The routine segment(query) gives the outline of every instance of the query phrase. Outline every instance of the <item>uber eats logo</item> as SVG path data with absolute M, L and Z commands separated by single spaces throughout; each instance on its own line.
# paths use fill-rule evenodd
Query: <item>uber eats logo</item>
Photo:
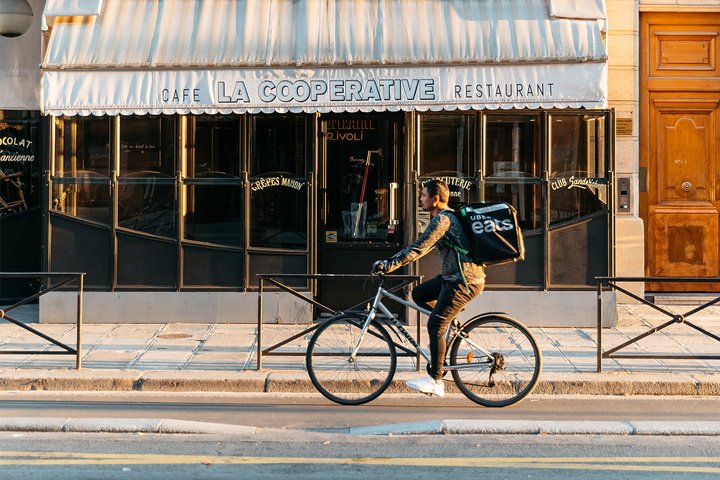
M 498 231 L 506 231 L 515 229 L 512 220 L 508 219 L 501 220 L 492 218 L 482 215 L 470 215 L 470 226 L 474 234 L 492 233 Z

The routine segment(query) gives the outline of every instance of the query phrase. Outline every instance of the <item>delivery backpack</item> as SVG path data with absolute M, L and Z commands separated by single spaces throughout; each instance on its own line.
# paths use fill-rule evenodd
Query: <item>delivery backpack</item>
M 461 250 L 472 258 L 473 263 L 484 266 L 501 264 L 524 259 L 524 247 L 522 234 L 518 224 L 516 208 L 504 202 L 482 202 L 463 205 L 455 214 L 465 230 L 470 244 L 470 252 L 453 245 L 456 251 Z

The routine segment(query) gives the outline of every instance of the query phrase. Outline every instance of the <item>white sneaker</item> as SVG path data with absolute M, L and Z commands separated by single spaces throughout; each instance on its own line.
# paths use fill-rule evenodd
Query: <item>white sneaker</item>
M 435 395 L 439 397 L 444 397 L 445 393 L 444 384 L 443 382 L 437 383 L 435 379 L 428 375 L 422 378 L 405 381 L 407 386 L 412 389 L 429 395 Z

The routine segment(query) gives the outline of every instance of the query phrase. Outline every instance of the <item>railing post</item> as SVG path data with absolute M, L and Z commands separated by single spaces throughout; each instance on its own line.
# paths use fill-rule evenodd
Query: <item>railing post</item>
M 76 369 L 82 369 L 82 325 L 83 303 L 84 277 L 85 273 L 81 273 L 78 280 L 79 284 L 78 288 L 77 307 L 76 347 Z
M 597 370 L 596 368 L 597 373 L 601 373 L 602 369 L 602 279 L 597 279 Z
M 257 338 L 256 370 L 261 370 L 262 366 L 262 301 L 264 281 L 264 277 L 259 277 L 258 304 L 258 315 Z

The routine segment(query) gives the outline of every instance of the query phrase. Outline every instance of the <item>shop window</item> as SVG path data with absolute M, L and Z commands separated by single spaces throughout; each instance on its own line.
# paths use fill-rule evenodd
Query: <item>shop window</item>
M 240 152 L 241 116 L 235 115 L 231 116 L 204 115 L 188 117 L 187 148 L 188 160 L 187 177 L 192 178 L 231 177 L 236 178 L 240 177 Z
M 386 117 L 354 115 L 350 116 L 329 116 L 325 122 L 326 157 L 325 202 L 326 213 L 325 230 L 327 243 L 348 242 L 394 242 L 399 221 L 397 203 L 399 196 L 399 185 L 393 138 L 396 122 Z
M 306 176 L 307 136 L 307 122 L 305 116 L 288 116 L 272 115 L 253 118 L 253 146 L 250 175 L 250 245 L 254 247 L 307 250 L 308 210 L 308 184 Z
M 185 239 L 190 240 L 239 247 L 243 245 L 242 187 L 238 185 L 186 185 Z
M 176 195 L 175 174 L 176 170 L 175 125 L 176 118 L 171 116 L 131 116 L 117 118 L 120 123 L 120 175 L 118 181 L 118 226 L 155 235 L 170 237 L 176 237 Z
M 109 177 L 111 168 L 111 122 L 110 117 L 72 117 L 62 118 L 56 119 L 55 150 L 56 154 L 54 175 L 82 179 L 86 177 Z
M 42 171 L 46 162 L 43 158 L 44 138 L 41 134 L 41 122 L 39 112 L 21 111 L 0 111 L 0 271 L 9 272 L 16 271 L 23 272 L 42 271 L 41 263 L 42 241 L 41 216 L 45 213 L 41 207 Z M 7 303 L 12 304 L 37 292 L 41 279 L 24 279 L 2 278 L 0 282 L 0 305 Z
M 154 176 L 163 175 L 172 177 L 176 174 L 175 159 L 175 118 L 171 116 L 149 116 L 138 116 L 118 117 L 120 124 L 120 176 Z
M 111 144 L 111 117 L 57 117 L 55 121 L 55 156 L 51 208 L 56 211 L 83 219 L 106 224 L 111 223 L 110 206 L 110 198 Z
M 39 130 L 39 121 L 24 121 L 0 120 L 0 216 L 21 212 L 37 206 L 38 200 L 41 163 L 40 159 Z
M 540 136 L 539 117 L 531 115 L 487 115 L 485 134 L 486 141 L 484 173 L 485 177 L 484 198 L 487 201 L 504 201 L 516 207 L 521 228 L 525 230 L 534 230 L 542 227 L 543 200 L 541 187 L 542 157 L 540 153 Z
M 187 175 L 184 179 L 185 188 L 184 229 L 185 239 L 235 247 L 244 246 L 243 231 L 243 206 L 241 168 L 241 116 L 228 116 L 208 115 L 208 116 L 189 116 L 187 124 Z
M 477 180 L 471 164 L 474 149 L 475 114 L 447 115 L 435 115 L 421 115 L 419 124 L 420 152 L 420 180 L 421 186 L 427 181 L 433 179 L 441 179 L 447 183 L 450 191 L 450 208 L 457 209 L 461 204 L 473 202 L 477 196 Z M 423 224 L 429 221 L 429 215 L 425 212 L 419 211 L 420 222 Z
M 551 117 L 550 140 L 550 173 L 549 177 L 550 223 L 555 224 L 606 210 L 608 190 L 605 127 L 606 119 L 604 115 L 564 115 L 556 114 Z
M 110 187 L 108 179 L 103 183 L 91 183 L 74 179 L 58 178 L 53 182 L 52 195 L 52 209 L 65 214 L 92 221 L 105 224 L 110 224 Z

